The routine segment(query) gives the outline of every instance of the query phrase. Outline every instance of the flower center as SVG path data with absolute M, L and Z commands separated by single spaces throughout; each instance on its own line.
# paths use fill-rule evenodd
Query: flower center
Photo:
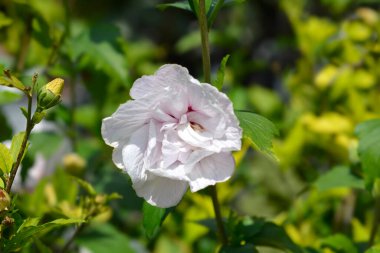
M 199 124 L 194 122 L 190 122 L 190 125 L 193 130 L 197 132 L 203 132 L 205 129 Z

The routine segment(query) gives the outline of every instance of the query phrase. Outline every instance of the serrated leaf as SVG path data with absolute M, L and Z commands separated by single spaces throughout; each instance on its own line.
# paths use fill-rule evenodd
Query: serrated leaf
M 220 64 L 220 66 L 217 73 L 217 76 L 213 84 L 218 90 L 221 90 L 224 83 L 225 68 L 228 60 L 230 56 L 231 55 L 226 55 L 222 60 Z
M 337 234 L 333 235 L 323 239 L 321 245 L 325 248 L 329 248 L 335 251 L 335 252 L 354 253 L 358 253 L 358 250 L 353 242 L 346 236 L 342 234 Z
M 3 172 L 5 174 L 11 173 L 10 172 L 12 168 L 13 162 L 12 156 L 10 151 L 4 144 L 0 143 L 0 168 Z
M 33 119 L 32 120 L 34 124 L 37 124 L 41 122 L 44 117 L 45 117 L 46 113 L 47 112 L 44 111 L 40 112 L 35 112 L 33 116 Z
M 144 202 L 143 207 L 143 228 L 144 226 L 146 236 L 150 239 L 155 237 L 159 230 L 163 222 L 167 216 L 173 209 L 174 208 L 170 208 L 166 209 L 153 206 L 146 202 Z
M 380 177 L 380 123 L 380 119 L 374 119 L 362 123 L 357 126 L 355 132 L 359 138 L 359 144 L 358 151 L 364 173 L 364 177 L 367 187 L 371 190 L 374 180 Z
M 269 120 L 264 117 L 257 114 L 251 112 L 241 111 L 235 111 L 235 113 L 240 122 L 240 125 L 243 130 L 243 136 L 249 139 L 254 144 L 262 151 L 271 154 L 272 142 L 273 138 L 279 134 L 278 130 L 274 124 Z
M 182 2 L 169 3 L 161 4 L 157 5 L 157 8 L 161 10 L 164 10 L 170 7 L 172 7 L 184 10 L 191 11 L 193 11 L 192 10 L 191 6 L 190 6 L 188 1 L 180 1 Z
M 22 144 L 25 134 L 25 132 L 19 132 L 19 133 L 13 136 L 10 151 L 11 154 L 14 162 L 16 161 L 21 148 Z M 26 147 L 25 152 L 27 149 Z M 23 157 L 25 154 L 24 152 Z
M 350 172 L 350 168 L 346 166 L 336 166 L 318 178 L 316 182 L 314 183 L 318 190 L 320 191 L 324 191 L 335 188 L 342 187 L 347 187 L 360 189 L 364 189 L 364 182 L 362 179 L 355 176 Z

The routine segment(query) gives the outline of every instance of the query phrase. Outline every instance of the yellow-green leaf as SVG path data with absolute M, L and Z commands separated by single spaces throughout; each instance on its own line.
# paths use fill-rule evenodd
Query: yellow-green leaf
M 12 168 L 13 161 L 12 156 L 10 151 L 4 144 L 0 143 L 0 169 L 6 174 L 10 173 L 10 172 Z

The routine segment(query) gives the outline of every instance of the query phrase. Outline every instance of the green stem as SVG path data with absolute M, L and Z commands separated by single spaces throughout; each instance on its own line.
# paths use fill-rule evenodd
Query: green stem
M 369 247 L 371 247 L 374 243 L 378 230 L 380 223 L 380 197 L 377 197 L 375 201 L 374 215 L 374 219 L 373 226 L 371 230 L 369 242 Z
M 211 73 L 210 52 L 208 32 L 208 27 L 206 13 L 205 0 L 199 0 L 199 8 L 198 19 L 200 30 L 202 46 L 202 57 L 204 77 L 206 83 L 211 83 Z M 212 200 L 215 213 L 215 218 L 217 225 L 220 239 L 223 245 L 228 245 L 228 239 L 224 227 L 221 213 L 220 209 L 220 205 L 218 201 L 217 190 L 215 185 L 210 187 Z
M 32 120 L 31 112 L 32 106 L 32 91 L 27 93 L 28 101 L 28 102 L 27 123 L 24 137 L 21 145 L 20 150 L 17 156 L 16 162 L 13 164 L 10 175 L 6 183 L 6 190 L 9 194 L 10 193 L 13 182 L 16 175 L 24 154 L 30 134 L 34 126 L 34 124 Z
M 13 182 L 24 155 L 28 140 L 32 130 L 36 124 L 33 122 L 32 111 L 33 94 L 37 81 L 38 75 L 39 74 L 35 73 L 32 79 L 32 86 L 24 91 L 28 98 L 27 121 L 25 133 L 16 161 L 12 166 L 11 172 L 9 177 L 6 183 L 6 192 L 10 193 Z M 37 107 L 36 112 L 40 109 Z
M 205 1 L 204 0 L 200 0 L 199 3 L 199 11 L 198 20 L 200 29 L 202 46 L 202 58 L 203 66 L 204 78 L 206 83 L 210 83 L 211 81 L 211 72 L 210 53 L 209 42 L 208 31 L 208 27 L 206 13 Z
M 211 190 L 211 196 L 213 204 L 215 214 L 215 218 L 217 225 L 217 226 L 219 233 L 220 239 L 223 245 L 227 245 L 228 244 L 228 240 L 227 235 L 225 231 L 222 217 L 218 200 L 216 185 L 212 186 L 210 186 Z

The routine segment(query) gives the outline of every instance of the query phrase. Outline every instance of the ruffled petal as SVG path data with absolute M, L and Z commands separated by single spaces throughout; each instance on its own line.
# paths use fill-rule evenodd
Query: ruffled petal
M 150 121 L 151 116 L 151 112 L 147 105 L 146 101 L 129 101 L 121 105 L 120 105 L 116 112 L 109 117 L 103 119 L 102 124 L 101 130 L 102 136 L 106 143 L 107 144 L 113 147 L 117 147 L 121 143 L 125 143 L 131 135 L 143 125 Z
M 229 179 L 233 172 L 235 165 L 234 159 L 230 153 L 218 153 L 207 157 L 203 159 L 190 171 L 188 175 L 190 188 L 193 193 L 204 188 L 210 185 L 214 185 L 218 182 L 223 182 Z
M 166 208 L 171 207 L 177 205 L 182 198 L 186 191 L 189 184 L 185 181 L 172 180 L 168 178 L 151 175 L 147 181 L 143 184 L 137 185 L 139 186 L 133 185 L 136 192 L 139 197 L 143 197 L 149 204 L 162 208 Z
M 178 89 L 181 86 L 185 87 L 192 83 L 200 83 L 192 77 L 189 73 L 187 69 L 179 65 L 173 64 L 166 64 L 161 67 L 154 75 L 144 76 L 136 80 L 133 85 L 130 91 L 130 94 L 133 99 L 140 99 L 145 97 L 154 96 L 164 95 L 171 91 Z
M 149 129 L 149 125 L 145 124 L 132 135 L 127 145 L 123 147 L 122 151 L 122 155 L 124 168 L 129 175 L 133 183 L 133 184 L 137 184 L 142 183 L 146 180 L 147 177 L 145 172 L 144 163 L 144 156 L 148 143 Z

